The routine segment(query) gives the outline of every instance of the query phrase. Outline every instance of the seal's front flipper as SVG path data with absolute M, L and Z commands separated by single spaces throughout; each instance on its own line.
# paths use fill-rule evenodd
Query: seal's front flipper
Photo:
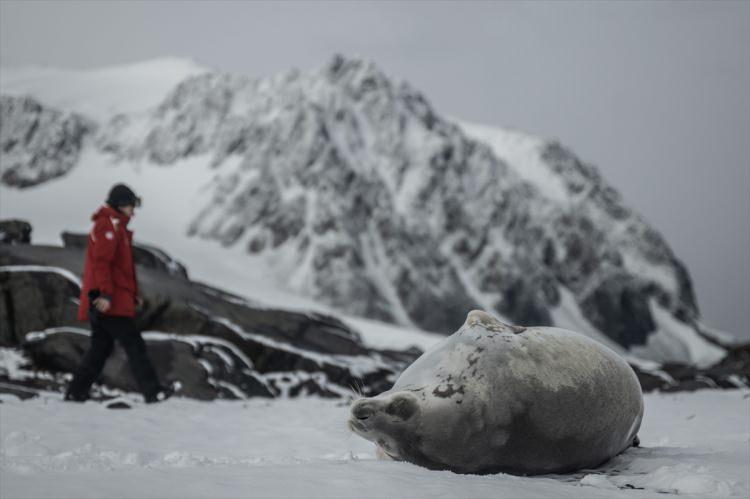
M 394 459 L 389 455 L 378 445 L 376 447 L 376 457 L 378 460 L 382 460 L 393 461 Z
M 106 402 L 105 407 L 108 409 L 132 409 L 132 401 L 128 400 L 123 397 L 118 397 L 120 398 L 115 398 Z
M 632 445 L 632 447 L 640 447 L 640 440 L 638 436 L 636 435 L 633 440 Z

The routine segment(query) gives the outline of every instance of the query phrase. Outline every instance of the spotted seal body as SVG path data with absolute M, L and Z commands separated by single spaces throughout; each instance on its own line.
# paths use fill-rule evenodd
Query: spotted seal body
M 635 444 L 643 413 L 642 391 L 634 372 L 620 356 L 605 346 L 581 334 L 558 328 L 536 327 L 523 328 L 505 325 L 485 312 L 472 311 L 461 329 L 425 353 L 403 372 L 392 389 L 375 397 L 358 400 L 352 405 L 349 426 L 357 434 L 376 443 L 387 456 L 429 468 L 466 473 L 488 473 L 505 472 L 525 475 L 568 472 L 597 466 Z

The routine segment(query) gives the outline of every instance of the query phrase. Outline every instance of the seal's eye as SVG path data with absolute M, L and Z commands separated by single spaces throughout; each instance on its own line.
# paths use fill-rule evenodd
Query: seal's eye
M 385 412 L 390 415 L 395 416 L 403 420 L 408 420 L 416 411 L 416 404 L 410 398 L 402 397 L 397 397 L 386 407 Z

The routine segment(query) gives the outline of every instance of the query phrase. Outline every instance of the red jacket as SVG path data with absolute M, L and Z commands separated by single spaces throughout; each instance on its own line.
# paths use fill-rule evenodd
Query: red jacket
M 132 231 L 126 229 L 130 218 L 119 211 L 105 204 L 92 217 L 94 225 L 89 235 L 78 315 L 78 319 L 82 321 L 88 320 L 89 299 L 88 294 L 89 290 L 98 289 L 103 296 L 110 298 L 111 306 L 105 315 L 134 317 L 138 292 L 132 248 Z

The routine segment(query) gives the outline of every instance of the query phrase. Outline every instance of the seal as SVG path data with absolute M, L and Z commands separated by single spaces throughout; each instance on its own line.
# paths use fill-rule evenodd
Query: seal
M 643 396 L 637 377 L 627 362 L 611 349 L 581 334 L 559 328 L 509 326 L 483 311 L 471 311 L 459 330 L 427 351 L 404 371 L 391 389 L 375 397 L 359 399 L 352 404 L 348 425 L 353 432 L 377 444 L 379 452 L 392 459 L 410 462 L 431 469 L 477 474 L 502 472 L 523 475 L 571 472 L 580 469 L 597 467 L 638 442 L 637 435 L 643 416 Z

